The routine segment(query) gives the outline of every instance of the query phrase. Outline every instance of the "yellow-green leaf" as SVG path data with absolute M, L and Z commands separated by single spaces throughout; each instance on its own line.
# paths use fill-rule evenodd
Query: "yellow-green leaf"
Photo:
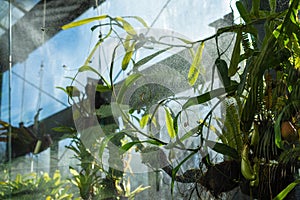
M 57 169 L 53 175 L 53 178 L 54 180 L 62 178 L 61 177 L 59 169 L 58 171 Z
M 128 196 L 129 195 L 131 190 L 130 178 L 129 176 L 127 181 L 126 188 L 126 196 Z
M 155 117 L 151 115 L 150 116 L 151 124 L 152 122 L 154 126 L 157 127 L 157 122 Z
M 67 94 L 71 97 L 79 97 L 80 96 L 80 92 L 78 88 L 74 86 L 67 86 L 66 89 Z
M 165 111 L 166 115 L 165 113 L 166 122 L 167 130 L 170 137 L 173 138 L 177 135 L 176 134 L 174 127 L 173 119 L 169 110 L 170 109 L 165 108 Z
M 47 200 L 52 200 L 51 196 L 47 196 L 46 199 Z
M 122 61 L 122 70 L 126 70 L 132 57 L 134 51 L 135 43 L 136 45 L 135 41 L 128 49 L 125 54 Z
M 150 116 L 150 114 L 147 114 L 143 115 L 143 116 L 140 121 L 140 124 L 141 128 L 144 128 L 147 124 L 149 120 Z
M 300 70 L 300 58 L 298 57 L 296 57 L 295 60 L 295 68 L 298 70 Z
M 146 114 L 144 115 L 143 115 L 142 119 L 141 117 L 140 124 L 141 128 L 144 128 L 147 124 L 149 121 L 150 119 L 152 124 L 153 123 L 154 126 L 157 126 L 156 122 L 156 118 L 150 114 Z
M 80 26 L 97 20 L 102 20 L 108 18 L 106 17 L 110 17 L 107 15 L 103 15 L 99 16 L 90 18 L 88 18 L 81 20 L 73 22 L 70 23 L 63 26 L 62 27 L 63 31 L 64 30 L 78 26 Z
M 278 194 L 274 199 L 275 200 L 281 200 L 285 199 L 285 198 L 300 182 L 300 180 L 295 180 L 295 181 L 291 183 Z
M 122 70 L 126 70 L 128 66 L 130 61 L 133 54 L 133 51 L 127 51 L 122 61 Z
M 21 174 L 17 174 L 16 179 L 15 177 L 15 182 L 18 183 L 22 183 L 22 178 Z
M 108 87 L 110 87 L 109 83 L 107 81 L 97 70 L 92 67 L 87 65 L 84 65 L 78 69 L 78 73 L 80 73 L 86 71 L 90 71 L 98 75 L 104 82 Z
M 97 84 L 96 89 L 96 91 L 102 93 L 103 92 L 107 92 L 112 90 L 113 89 L 109 87 L 101 84 Z
M 204 42 L 202 42 L 199 46 L 195 55 L 193 59 L 193 61 L 190 67 L 188 75 L 188 80 L 190 85 L 193 86 L 197 80 L 198 77 L 200 72 L 200 68 L 202 57 L 202 55 L 204 47 Z
M 117 17 L 114 19 L 122 23 L 123 24 L 123 28 L 128 34 L 135 35 L 137 34 L 133 27 L 125 20 L 123 20 L 125 19 L 121 17 Z
M 71 168 L 69 169 L 71 174 L 74 176 L 78 176 L 79 174 L 75 169 Z
M 47 182 L 51 180 L 51 179 L 48 173 L 44 173 L 43 176 L 44 180 Z
M 132 40 L 132 36 L 128 34 L 126 37 L 124 43 L 123 41 L 123 45 L 126 52 L 129 48 L 130 46 L 130 41 Z
M 129 16 L 129 18 L 134 18 L 140 22 L 145 28 L 149 28 L 148 27 L 147 23 L 140 17 L 138 16 Z
M 99 76 L 101 76 L 97 70 L 90 66 L 86 65 L 82 66 L 78 69 L 78 72 L 91 71 L 95 73 Z

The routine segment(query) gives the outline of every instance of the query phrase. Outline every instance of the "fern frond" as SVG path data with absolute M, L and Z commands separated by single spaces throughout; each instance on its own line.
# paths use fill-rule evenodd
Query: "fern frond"
M 222 137 L 221 135 L 220 139 L 221 139 L 223 143 L 225 141 L 227 145 L 235 149 L 240 153 L 242 150 L 243 146 L 243 142 L 241 133 L 240 128 L 240 119 L 238 107 L 236 103 L 236 101 L 232 96 L 231 98 L 227 98 L 225 101 L 225 118 Z

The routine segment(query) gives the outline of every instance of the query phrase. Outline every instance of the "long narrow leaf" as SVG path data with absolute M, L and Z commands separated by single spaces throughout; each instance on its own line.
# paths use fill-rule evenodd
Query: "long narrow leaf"
M 107 146 L 108 142 L 118 133 L 113 133 L 103 139 L 101 142 L 99 150 L 99 158 L 102 159 L 104 151 Z
M 300 180 L 295 180 L 295 181 L 291 183 L 283 190 L 272 200 L 283 200 L 288 194 L 290 192 L 295 188 L 295 186 L 299 184 L 300 182 Z
M 131 149 L 134 145 L 139 144 L 143 143 L 141 142 L 143 141 L 132 141 L 134 142 L 129 142 L 123 145 L 120 149 L 120 151 L 124 153 Z
M 238 65 L 240 61 L 240 53 L 241 47 L 242 33 L 240 30 L 237 34 L 235 43 L 231 58 L 230 63 L 230 65 L 228 71 L 228 75 L 229 77 L 234 76 L 238 69 Z
M 165 112 L 166 124 L 168 133 L 170 137 L 170 138 L 174 138 L 176 136 L 176 132 L 174 128 L 174 126 L 173 119 L 169 110 L 170 109 L 165 108 Z
M 103 40 L 99 40 L 93 48 L 86 60 L 85 59 L 84 65 L 88 65 L 91 61 L 94 54 L 100 45 L 102 44 Z
M 199 46 L 195 55 L 193 59 L 193 61 L 191 65 L 189 70 L 188 77 L 189 84 L 193 86 L 197 80 L 200 72 L 200 68 L 202 57 L 202 55 L 204 47 L 204 42 L 202 42 Z
M 163 53 L 171 48 L 172 47 L 168 47 L 168 48 L 155 52 L 155 53 L 148 56 L 140 60 L 134 64 L 134 68 L 136 68 L 140 67 L 140 66 L 145 64 L 157 56 Z
M 124 94 L 128 89 L 131 84 L 132 84 L 142 76 L 144 75 L 136 73 L 134 74 L 132 74 L 126 78 L 121 87 L 118 93 L 117 99 L 117 103 L 122 103 L 124 95 Z
M 171 192 L 173 195 L 174 184 L 176 175 L 178 171 L 182 165 L 183 164 L 188 160 L 195 154 L 198 152 L 196 151 L 191 152 L 184 160 L 183 160 L 174 168 L 172 170 L 172 177 L 171 188 Z
M 259 12 L 260 4 L 260 0 L 252 0 L 252 9 L 254 16 L 259 17 Z
M 96 89 L 96 91 L 101 93 L 110 91 L 113 90 L 109 87 L 101 84 L 97 84 Z
M 275 0 L 269 0 L 270 10 L 271 8 L 271 13 L 275 13 L 277 5 L 277 1 Z
M 187 109 L 188 107 L 201 104 L 209 101 L 213 99 L 214 98 L 218 97 L 225 94 L 229 94 L 234 92 L 237 90 L 237 86 L 239 85 L 232 85 L 230 86 L 225 88 L 221 88 L 215 89 L 198 96 L 190 98 L 183 106 L 183 109 Z
M 199 130 L 199 126 L 198 126 L 194 128 L 193 128 L 184 134 L 180 139 L 181 143 L 182 142 L 187 139 L 196 134 Z
M 134 29 L 131 25 L 131 24 L 127 22 L 124 18 L 120 17 L 116 17 L 115 20 L 122 23 L 123 24 L 123 28 L 128 34 L 133 35 L 137 35 L 136 31 Z
M 240 15 L 246 23 L 250 23 L 251 21 L 250 16 L 249 18 L 249 14 L 248 12 L 241 1 L 237 1 L 236 4 L 236 6 L 238 10 Z
M 146 114 L 144 115 L 143 115 L 140 121 L 140 127 L 143 128 L 147 125 L 148 122 L 151 115 L 150 114 Z
M 133 18 L 140 22 L 145 28 L 149 28 L 148 27 L 147 23 L 140 17 L 138 16 L 128 16 L 126 17 L 122 17 L 125 18 Z
M 129 142 L 125 144 L 121 147 L 120 148 L 120 153 L 124 153 L 126 152 L 135 145 L 138 144 L 146 143 L 151 144 L 158 146 L 164 145 L 164 143 L 160 143 L 159 141 L 153 140 L 146 140 L 144 141 L 137 141 Z
M 123 58 L 122 63 L 122 70 L 126 70 L 128 66 L 130 61 L 132 58 L 132 57 L 136 43 L 137 42 L 133 42 L 129 47 L 126 52 Z
M 78 72 L 90 71 L 93 72 L 99 76 L 105 83 L 109 88 L 110 86 L 109 84 L 104 77 L 96 70 L 92 67 L 87 65 L 85 65 L 81 67 L 78 69 Z
M 217 68 L 222 82 L 224 87 L 228 87 L 230 84 L 230 77 L 228 75 L 228 68 L 227 63 L 223 60 L 219 58 L 217 60 L 216 58 L 215 64 Z
M 117 49 L 119 45 L 117 45 L 114 49 L 112 55 L 112 57 L 110 67 L 110 73 L 109 75 L 110 79 L 110 83 L 112 87 L 113 85 L 113 73 L 114 63 L 116 52 Z
M 78 26 L 79 26 L 92 22 L 97 20 L 101 20 L 105 19 L 109 17 L 108 15 L 102 15 L 100 16 L 94 17 L 81 20 L 74 22 L 72 22 L 63 26 L 62 27 L 63 31 L 64 30 Z
M 226 155 L 234 159 L 239 159 L 239 155 L 236 149 L 233 148 L 225 144 L 212 141 L 207 140 L 206 143 L 210 148 L 211 146 L 211 149 L 215 151 L 224 155 Z

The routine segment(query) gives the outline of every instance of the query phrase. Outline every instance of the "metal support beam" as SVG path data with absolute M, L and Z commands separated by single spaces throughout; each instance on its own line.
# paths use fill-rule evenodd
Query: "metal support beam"
M 12 49 L 14 56 L 13 64 L 25 61 L 30 53 L 43 44 L 43 43 L 51 38 L 61 30 L 61 26 L 70 22 L 74 20 L 82 14 L 91 7 L 95 6 L 95 1 L 93 0 L 84 1 L 72 0 L 65 1 L 55 0 L 47 0 L 47 8 L 46 13 L 45 20 L 46 27 L 43 27 L 44 8 L 43 1 L 39 2 L 16 23 L 14 25 L 12 28 L 13 32 L 12 33 L 14 39 Z M 0 72 L 5 72 L 8 68 L 8 59 L 9 50 L 7 42 L 8 32 L 7 32 L 0 37 Z M 44 41 L 42 38 L 42 31 L 45 31 L 45 36 Z M 99 5 L 106 0 L 102 0 L 97 4 Z

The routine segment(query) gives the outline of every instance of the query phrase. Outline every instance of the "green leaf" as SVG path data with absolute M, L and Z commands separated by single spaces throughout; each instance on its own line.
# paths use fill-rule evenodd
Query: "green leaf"
M 142 142 L 144 143 L 144 142 L 158 146 L 166 145 L 168 143 L 161 142 L 163 141 L 155 140 L 147 140 Z
M 85 66 L 80 67 L 78 70 L 78 72 L 90 71 L 95 73 L 99 76 L 101 76 L 98 71 L 93 68 L 90 66 L 85 65 Z
M 259 17 L 260 2 L 260 0 L 252 0 L 252 11 L 255 17 Z
M 113 51 L 110 65 L 109 76 L 110 79 L 110 83 L 113 87 L 113 70 L 115 59 L 116 51 L 119 46 L 120 45 L 116 45 Z
M 253 81 L 255 81 L 252 86 L 248 94 L 248 98 L 246 98 L 246 102 L 244 104 L 242 109 L 241 120 L 240 126 L 242 131 L 247 132 L 251 129 L 254 119 L 254 117 L 257 111 L 258 105 L 258 97 L 260 97 L 262 90 L 262 84 L 263 84 L 260 78 L 258 77 Z
M 217 58 L 215 62 L 215 64 L 217 67 L 219 74 L 220 75 L 223 86 L 226 87 L 230 86 L 230 77 L 228 75 L 228 68 L 227 64 L 223 59 Z
M 132 141 L 134 142 L 129 142 L 125 144 L 120 147 L 120 151 L 124 153 L 131 149 L 134 145 L 143 143 L 140 141 Z
M 276 0 L 269 0 L 270 10 L 271 8 L 271 13 L 275 13 L 277 5 L 276 6 L 277 2 Z
M 111 133 L 111 134 L 104 138 L 103 139 L 100 144 L 99 153 L 99 158 L 102 159 L 104 151 L 107 146 L 108 142 L 115 136 L 120 133 Z
M 97 20 L 101 20 L 105 19 L 109 17 L 108 15 L 103 15 L 99 16 L 90 18 L 88 18 L 74 22 L 72 22 L 63 26 L 62 27 L 63 31 L 64 30 L 78 26 L 79 26 L 92 22 Z
M 240 61 L 240 55 L 241 45 L 242 33 L 240 30 L 237 34 L 235 43 L 231 58 L 230 63 L 230 65 L 228 71 L 228 76 L 230 77 L 234 75 L 236 74 L 234 73 L 236 73 L 238 69 L 238 65 Z
M 78 69 L 78 73 L 86 71 L 90 71 L 97 74 L 101 79 L 102 80 L 103 80 L 105 84 L 109 87 L 111 86 L 109 84 L 102 75 L 96 70 L 90 66 L 86 65 L 85 65 L 83 66 Z
M 300 180 L 295 180 L 295 181 L 291 183 L 276 196 L 273 200 L 283 200 L 288 194 L 290 192 L 294 189 L 294 187 L 300 183 Z
M 76 130 L 74 128 L 66 126 L 63 126 L 59 127 L 55 127 L 50 130 L 52 130 L 57 132 L 70 133 L 76 133 Z
M 212 141 L 208 140 L 206 140 L 206 142 L 207 146 L 208 146 L 213 150 L 217 152 L 230 157 L 234 159 L 239 159 L 239 155 L 237 151 L 233 148 L 225 144 Z
M 168 50 L 172 48 L 173 47 L 168 47 L 168 48 L 155 52 L 155 53 L 148 56 L 140 60 L 134 64 L 134 68 L 136 68 L 140 67 L 140 66 L 145 64 L 151 60 L 155 57 L 161 54 L 162 53 L 163 53 Z
M 95 45 L 85 61 L 83 65 L 86 66 L 90 64 L 88 63 L 91 63 L 92 58 L 94 54 L 100 45 L 102 44 L 103 40 L 104 39 L 100 39 Z
M 202 57 L 202 55 L 204 47 L 204 42 L 202 42 L 199 46 L 191 64 L 188 75 L 188 80 L 190 85 L 193 86 L 197 80 L 200 72 L 200 68 Z
M 67 94 L 71 97 L 79 97 L 80 95 L 80 91 L 74 86 L 67 86 L 66 89 Z
M 185 158 L 174 168 L 172 170 L 172 177 L 171 188 L 171 192 L 173 195 L 174 184 L 176 175 L 181 166 L 195 154 L 198 152 L 196 151 L 191 152 L 186 158 Z
M 128 89 L 130 85 L 134 83 L 136 80 L 142 76 L 142 74 L 137 73 L 133 73 L 135 74 L 132 74 L 125 79 L 123 83 L 117 96 L 117 103 L 122 103 L 123 98 L 124 94 Z
M 62 87 L 57 86 L 56 88 L 61 90 L 65 92 L 67 94 L 68 94 L 66 89 Z
M 124 153 L 131 149 L 134 145 L 138 144 L 147 143 L 152 144 L 158 146 L 164 145 L 165 144 L 155 140 L 146 140 L 144 141 L 137 141 L 129 142 L 125 144 L 121 147 L 120 148 L 120 153 Z
M 176 135 L 178 135 L 178 119 L 181 113 L 180 111 L 175 117 L 173 121 L 173 124 Z
M 278 148 L 282 148 L 282 144 L 281 131 L 281 119 L 283 115 L 283 111 L 282 114 L 281 112 L 277 119 L 274 126 L 275 132 L 275 143 Z
M 240 15 L 242 18 L 246 23 L 250 23 L 251 21 L 250 16 L 249 18 L 249 14 L 248 12 L 241 1 L 237 1 L 236 4 L 236 6 Z
M 215 89 L 198 96 L 190 98 L 183 106 L 183 109 L 187 109 L 188 107 L 201 104 L 209 101 L 216 97 L 218 97 L 225 94 L 229 94 L 234 92 L 237 90 L 237 86 L 239 86 L 235 84 L 225 88 L 221 88 Z
M 96 89 L 97 92 L 102 92 L 100 93 L 105 92 L 111 91 L 111 88 L 107 86 L 105 86 L 101 84 L 97 84 Z
M 112 112 L 112 108 L 110 104 L 108 105 L 100 105 L 102 106 L 98 109 L 96 109 L 96 115 L 100 116 L 102 118 L 111 117 L 113 116 Z
M 176 132 L 174 128 L 173 118 L 172 117 L 170 112 L 168 108 L 165 108 L 165 114 L 166 122 L 167 130 L 169 134 L 170 138 L 174 138 L 176 136 Z
M 194 135 L 195 134 L 199 131 L 199 126 L 198 126 L 194 128 L 193 128 L 184 134 L 180 139 L 181 143 L 182 142 L 187 139 Z

